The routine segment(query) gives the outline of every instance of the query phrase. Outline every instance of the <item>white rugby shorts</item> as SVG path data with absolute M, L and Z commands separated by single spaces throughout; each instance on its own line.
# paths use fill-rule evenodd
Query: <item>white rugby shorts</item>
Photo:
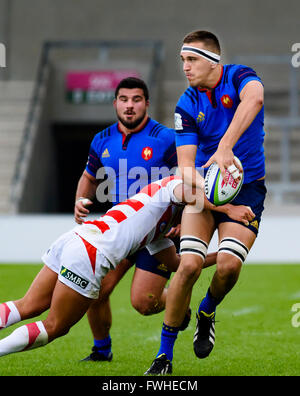
M 61 236 L 52 244 L 48 250 L 42 257 L 43 262 L 52 270 L 58 274 L 58 279 L 67 286 L 86 297 L 93 299 L 97 299 L 98 297 L 102 278 L 106 275 L 109 270 L 114 268 L 102 253 L 86 241 L 73 231 L 69 231 Z

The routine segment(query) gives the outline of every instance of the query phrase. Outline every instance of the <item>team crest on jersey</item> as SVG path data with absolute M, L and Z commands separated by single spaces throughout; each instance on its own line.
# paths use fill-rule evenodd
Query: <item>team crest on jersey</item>
M 107 148 L 103 151 L 102 156 L 102 158 L 106 158 L 110 157 L 110 155 L 108 149 Z
M 197 123 L 199 123 L 205 120 L 205 114 L 203 112 L 199 112 L 198 116 L 197 117 Z
M 221 97 L 221 101 L 224 107 L 227 108 L 231 108 L 233 105 L 233 101 L 230 97 L 230 96 L 226 94 Z
M 150 147 L 144 147 L 142 151 L 142 158 L 147 161 L 151 159 L 153 155 L 153 149 Z

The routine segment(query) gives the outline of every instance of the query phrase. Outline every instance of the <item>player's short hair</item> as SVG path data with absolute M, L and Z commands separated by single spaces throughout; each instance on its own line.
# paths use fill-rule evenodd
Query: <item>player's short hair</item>
M 127 77 L 120 81 L 115 91 L 115 100 L 117 97 L 120 89 L 123 88 L 131 89 L 138 88 L 142 89 L 146 100 L 147 102 L 149 99 L 149 93 L 148 88 L 145 82 L 142 80 L 138 78 L 134 77 Z
M 221 49 L 219 41 L 217 37 L 212 33 L 207 31 L 202 30 L 198 30 L 190 33 L 185 36 L 182 43 L 186 44 L 194 42 L 200 42 L 204 43 L 206 47 L 210 49 L 219 54 L 221 54 Z

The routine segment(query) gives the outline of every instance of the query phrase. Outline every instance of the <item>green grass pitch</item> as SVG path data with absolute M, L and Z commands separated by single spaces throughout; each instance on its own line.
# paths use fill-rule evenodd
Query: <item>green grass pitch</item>
M 210 268 L 203 271 L 200 278 L 194 287 L 191 305 L 193 312 L 191 323 L 186 331 L 179 334 L 175 347 L 173 369 L 173 376 L 294 376 L 300 374 L 300 352 L 299 345 L 300 329 L 292 320 L 294 314 L 291 307 L 300 301 L 300 265 L 249 265 L 245 264 L 238 283 L 218 308 L 216 318 L 216 341 L 214 350 L 209 357 L 203 360 L 197 359 L 193 352 L 192 342 L 195 326 L 195 313 L 198 303 L 205 293 L 214 270 Z M 134 311 L 130 304 L 129 292 L 133 270 L 131 269 L 116 288 L 111 298 L 113 317 L 113 325 L 111 333 L 114 357 L 111 363 L 78 362 L 89 353 L 93 342 L 86 316 L 70 330 L 69 334 L 44 347 L 30 351 L 8 355 L 0 358 L 0 376 L 140 376 L 149 367 L 159 348 L 161 326 L 163 319 L 163 313 L 151 316 L 144 317 Z M 3 302 L 20 298 L 30 285 L 32 280 L 41 267 L 37 265 L 4 265 L 0 266 L 0 301 Z M 9 328 L 2 330 L 0 334 L 1 339 L 9 334 L 21 324 L 17 324 Z

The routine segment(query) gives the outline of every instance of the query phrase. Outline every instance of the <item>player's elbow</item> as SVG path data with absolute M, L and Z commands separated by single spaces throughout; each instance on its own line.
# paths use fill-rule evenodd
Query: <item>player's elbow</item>
M 255 102 L 255 106 L 260 110 L 263 107 L 264 103 L 264 99 L 263 95 L 260 95 L 256 97 L 254 101 Z

